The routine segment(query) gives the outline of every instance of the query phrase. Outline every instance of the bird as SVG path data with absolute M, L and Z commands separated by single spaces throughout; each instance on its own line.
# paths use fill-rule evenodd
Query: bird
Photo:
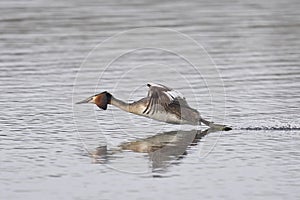
M 119 108 L 124 111 L 156 120 L 168 123 L 175 124 L 180 124 L 201 125 L 202 123 L 214 129 L 224 131 L 228 131 L 233 129 L 227 125 L 216 124 L 201 117 L 200 113 L 195 109 L 189 106 L 187 102 L 185 97 L 179 92 L 161 84 L 151 83 L 146 84 L 149 88 L 147 96 L 137 101 L 130 103 L 125 102 L 115 97 L 110 93 L 106 91 L 97 94 L 87 98 L 87 99 L 78 102 L 75 104 L 91 103 L 96 104 L 101 110 L 106 110 L 109 104 Z

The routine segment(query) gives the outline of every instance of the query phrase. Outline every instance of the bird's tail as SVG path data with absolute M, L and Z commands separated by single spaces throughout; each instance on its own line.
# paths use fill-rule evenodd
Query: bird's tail
M 227 131 L 232 130 L 232 128 L 228 126 L 219 124 L 216 124 L 213 122 L 208 121 L 202 118 L 201 117 L 200 122 L 208 126 L 213 129 L 223 131 Z

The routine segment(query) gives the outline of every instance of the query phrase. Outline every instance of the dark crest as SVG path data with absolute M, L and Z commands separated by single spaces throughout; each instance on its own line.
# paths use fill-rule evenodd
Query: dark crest
M 100 108 L 104 110 L 108 109 L 107 108 L 107 104 L 110 104 L 112 95 L 106 91 L 104 92 L 103 92 L 99 94 L 98 94 L 94 96 L 98 96 L 97 97 L 95 101 L 96 105 Z

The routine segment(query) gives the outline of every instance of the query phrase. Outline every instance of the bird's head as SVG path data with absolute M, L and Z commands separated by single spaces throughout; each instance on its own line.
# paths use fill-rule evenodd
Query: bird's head
M 103 92 L 95 95 L 94 95 L 82 101 L 77 102 L 76 104 L 88 103 L 92 103 L 97 105 L 100 108 L 104 110 L 108 109 L 107 108 L 107 104 L 110 104 L 111 103 L 111 99 L 112 95 L 106 91 Z

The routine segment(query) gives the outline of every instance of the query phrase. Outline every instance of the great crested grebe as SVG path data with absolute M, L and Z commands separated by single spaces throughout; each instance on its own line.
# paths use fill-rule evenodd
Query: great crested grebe
M 100 109 L 106 110 L 108 104 L 113 105 L 125 111 L 160 121 L 175 124 L 183 124 L 200 125 L 202 121 L 202 123 L 212 128 L 227 131 L 232 129 L 227 126 L 214 123 L 206 120 L 201 117 L 198 111 L 190 107 L 184 97 L 179 92 L 160 84 L 147 83 L 149 89 L 147 97 L 141 99 L 132 103 L 127 103 L 123 101 L 116 98 L 112 95 L 106 91 L 95 95 L 88 98 L 82 101 L 76 103 L 76 104 L 87 103 L 93 103 L 97 105 Z

